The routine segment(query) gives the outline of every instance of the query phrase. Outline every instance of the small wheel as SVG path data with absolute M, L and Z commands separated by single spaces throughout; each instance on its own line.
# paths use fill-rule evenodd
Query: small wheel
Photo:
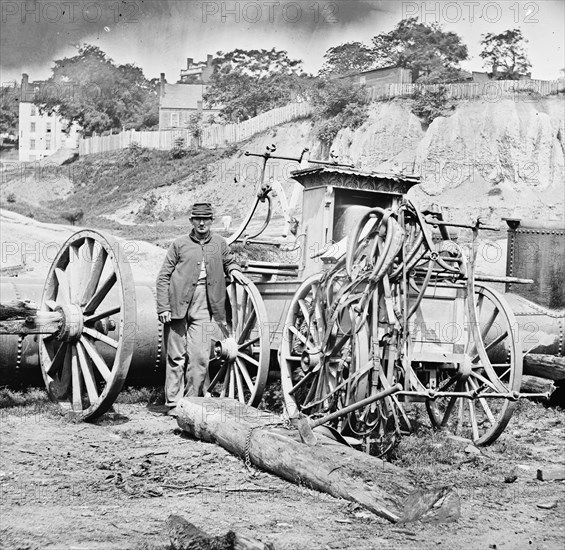
M 333 295 L 323 287 L 321 274 L 315 274 L 304 281 L 292 298 L 283 329 L 283 335 L 279 355 L 279 361 L 281 372 L 281 382 L 285 404 L 289 416 L 295 416 L 299 411 L 310 416 L 321 416 L 340 408 L 340 394 L 334 394 L 334 390 L 342 381 L 349 367 L 350 351 L 340 329 L 339 323 L 331 324 L 330 304 L 326 304 L 325 297 Z M 338 284 L 334 277 L 333 284 Z
M 437 384 L 438 391 L 477 392 L 491 396 L 519 392 L 521 383 L 522 369 L 522 352 L 516 331 L 518 326 L 514 315 L 505 300 L 496 292 L 486 287 L 476 285 L 473 301 L 468 307 L 474 308 L 471 317 L 476 316 L 476 323 L 470 322 L 467 347 L 465 353 L 467 365 L 443 370 Z M 427 407 L 432 424 L 436 427 L 446 427 L 454 433 L 471 439 L 478 445 L 486 445 L 494 442 L 505 429 L 515 409 L 516 401 L 501 397 L 482 397 L 471 399 L 464 397 L 442 397 L 427 401 Z
M 269 373 L 270 343 L 268 319 L 264 302 L 256 286 L 246 277 L 240 274 L 234 274 L 234 281 L 228 286 L 226 303 L 227 317 L 227 326 L 221 327 L 222 337 L 215 341 L 214 356 L 209 362 L 207 395 L 233 398 L 252 406 L 258 405 L 261 400 Z
M 123 249 L 116 239 L 99 232 L 83 230 L 71 236 L 59 251 L 48 273 L 41 302 L 41 311 L 60 311 L 63 317 L 63 326 L 57 334 L 39 337 L 39 354 L 42 373 L 50 398 L 82 420 L 91 420 L 106 412 L 111 406 L 120 392 L 128 372 L 135 344 L 136 320 L 135 287 L 130 267 Z

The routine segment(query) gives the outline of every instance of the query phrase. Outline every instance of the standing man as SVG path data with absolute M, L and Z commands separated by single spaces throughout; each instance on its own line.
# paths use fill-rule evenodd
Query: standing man
M 176 416 L 175 406 L 183 395 L 202 396 L 208 366 L 211 337 L 210 323 L 212 318 L 219 323 L 226 323 L 225 307 L 226 279 L 233 270 L 240 270 L 224 238 L 211 232 L 210 227 L 214 218 L 211 203 L 195 203 L 191 211 L 191 222 L 193 227 L 190 233 L 175 240 L 170 247 L 157 278 L 157 312 L 160 321 L 165 324 L 165 336 L 167 344 L 167 361 L 165 387 L 166 405 L 170 408 L 169 415 Z M 185 374 L 185 359 L 188 354 L 188 366 Z

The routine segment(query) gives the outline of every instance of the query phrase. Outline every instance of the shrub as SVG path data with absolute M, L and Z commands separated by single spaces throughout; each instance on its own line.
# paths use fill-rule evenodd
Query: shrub
M 140 161 L 146 162 L 150 160 L 150 154 L 148 149 L 143 147 L 139 144 L 133 141 L 124 152 L 123 160 L 123 164 L 129 168 L 133 168 L 137 166 Z
M 84 215 L 84 213 L 82 209 L 76 209 L 78 210 L 69 211 L 61 213 L 61 217 L 72 223 L 70 224 L 74 226 L 76 222 L 78 222 L 82 220 Z
M 442 85 L 438 85 L 435 89 L 421 88 L 417 88 L 413 95 L 414 103 L 412 107 L 412 112 L 421 119 L 428 125 L 439 116 L 448 116 L 450 110 L 454 110 L 454 106 L 450 101 L 448 97 L 448 92 L 446 87 Z
M 16 201 L 16 196 L 14 193 L 10 193 L 6 198 L 7 202 L 10 203 L 15 203 Z
M 169 150 L 169 159 L 173 160 L 183 158 L 189 153 L 185 146 L 185 139 L 182 137 L 178 137 L 174 142 L 172 149 Z

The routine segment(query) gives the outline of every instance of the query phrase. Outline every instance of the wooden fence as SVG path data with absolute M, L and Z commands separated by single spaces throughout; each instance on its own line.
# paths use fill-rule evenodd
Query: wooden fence
M 243 122 L 223 125 L 217 124 L 204 126 L 199 145 L 206 148 L 222 147 L 231 143 L 237 143 L 274 126 L 297 119 L 307 117 L 312 113 L 312 108 L 308 102 L 293 103 L 283 107 L 273 109 Z M 97 136 L 79 139 L 79 154 L 83 155 L 111 151 L 128 147 L 131 143 L 136 143 L 144 147 L 163 150 L 168 150 L 173 147 L 177 139 L 182 138 L 185 144 L 195 144 L 195 139 L 187 129 L 176 129 L 172 130 L 148 131 L 139 131 L 131 130 L 108 136 Z
M 407 84 L 393 84 L 367 87 L 369 101 L 380 101 L 389 100 L 399 97 L 411 97 L 417 90 L 426 91 L 438 90 L 441 86 L 445 87 L 449 98 L 454 99 L 482 99 L 491 102 L 510 97 L 517 101 L 534 101 L 536 97 L 550 95 L 565 91 L 565 81 L 521 80 L 506 80 L 500 81 L 455 83 L 439 85 Z M 309 116 L 312 112 L 312 106 L 307 102 L 301 102 L 274 109 L 240 123 L 222 125 L 218 124 L 204 126 L 200 140 L 200 146 L 206 148 L 222 147 L 231 143 L 237 143 L 274 126 Z M 135 142 L 144 147 L 165 150 L 171 149 L 178 138 L 183 138 L 185 144 L 195 144 L 194 139 L 187 129 L 153 131 L 128 131 L 113 135 L 92 137 L 79 140 L 79 155 L 104 152 L 125 148 Z
M 490 102 L 494 102 L 504 98 L 516 96 L 515 99 L 522 101 L 528 101 L 528 94 L 533 102 L 538 95 L 545 96 L 565 91 L 565 80 L 548 81 L 542 80 L 499 80 L 501 81 L 471 82 L 430 85 L 418 84 L 393 84 L 367 87 L 369 101 L 380 101 L 393 99 L 399 97 L 410 97 L 417 91 L 438 91 L 442 86 L 446 89 L 448 97 L 452 99 L 483 99 Z

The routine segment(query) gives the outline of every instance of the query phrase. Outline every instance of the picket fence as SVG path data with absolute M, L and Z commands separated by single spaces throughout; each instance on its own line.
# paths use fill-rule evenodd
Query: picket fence
M 139 131 L 131 130 L 108 136 L 95 136 L 79 140 L 79 155 L 105 152 L 126 148 L 135 142 L 143 147 L 164 150 L 172 149 L 177 139 L 182 138 L 185 144 L 191 144 L 210 149 L 240 142 L 274 126 L 311 115 L 313 107 L 307 102 L 301 102 L 274 109 L 240 123 L 222 125 L 218 124 L 204 126 L 199 144 L 187 129 L 162 130 L 158 131 Z M 367 101 L 383 101 L 401 97 L 410 97 L 417 91 L 438 91 L 442 86 L 446 89 L 448 97 L 452 99 L 483 99 L 492 103 L 508 97 L 521 101 L 534 101 L 536 97 L 550 95 L 565 91 L 565 80 L 552 81 L 538 80 L 502 80 L 498 81 L 456 83 L 436 85 L 410 84 L 391 84 L 367 87 Z
M 442 86 L 446 91 L 447 97 L 451 99 L 483 99 L 490 102 L 494 102 L 507 97 L 514 97 L 522 101 L 528 101 L 528 95 L 533 102 L 538 95 L 543 96 L 555 94 L 565 91 L 565 80 L 548 81 L 544 80 L 501 80 L 497 81 L 477 82 L 468 82 L 430 85 L 418 84 L 393 84 L 367 87 L 367 97 L 369 101 L 379 101 L 388 100 L 400 97 L 410 97 L 417 91 L 438 91 Z
M 243 122 L 223 125 L 215 124 L 204 126 L 199 143 L 200 147 L 209 148 L 222 147 L 231 143 L 237 143 L 274 126 L 294 120 L 307 117 L 313 112 L 310 104 L 306 102 L 300 103 L 292 103 L 283 107 L 273 109 Z M 95 136 L 79 140 L 79 154 L 84 155 L 111 151 L 129 147 L 132 143 L 136 143 L 143 147 L 164 150 L 168 150 L 173 147 L 177 139 L 182 138 L 187 145 L 191 144 L 196 145 L 196 140 L 187 129 L 174 129 L 170 130 L 148 131 L 139 131 L 131 130 L 108 136 Z

